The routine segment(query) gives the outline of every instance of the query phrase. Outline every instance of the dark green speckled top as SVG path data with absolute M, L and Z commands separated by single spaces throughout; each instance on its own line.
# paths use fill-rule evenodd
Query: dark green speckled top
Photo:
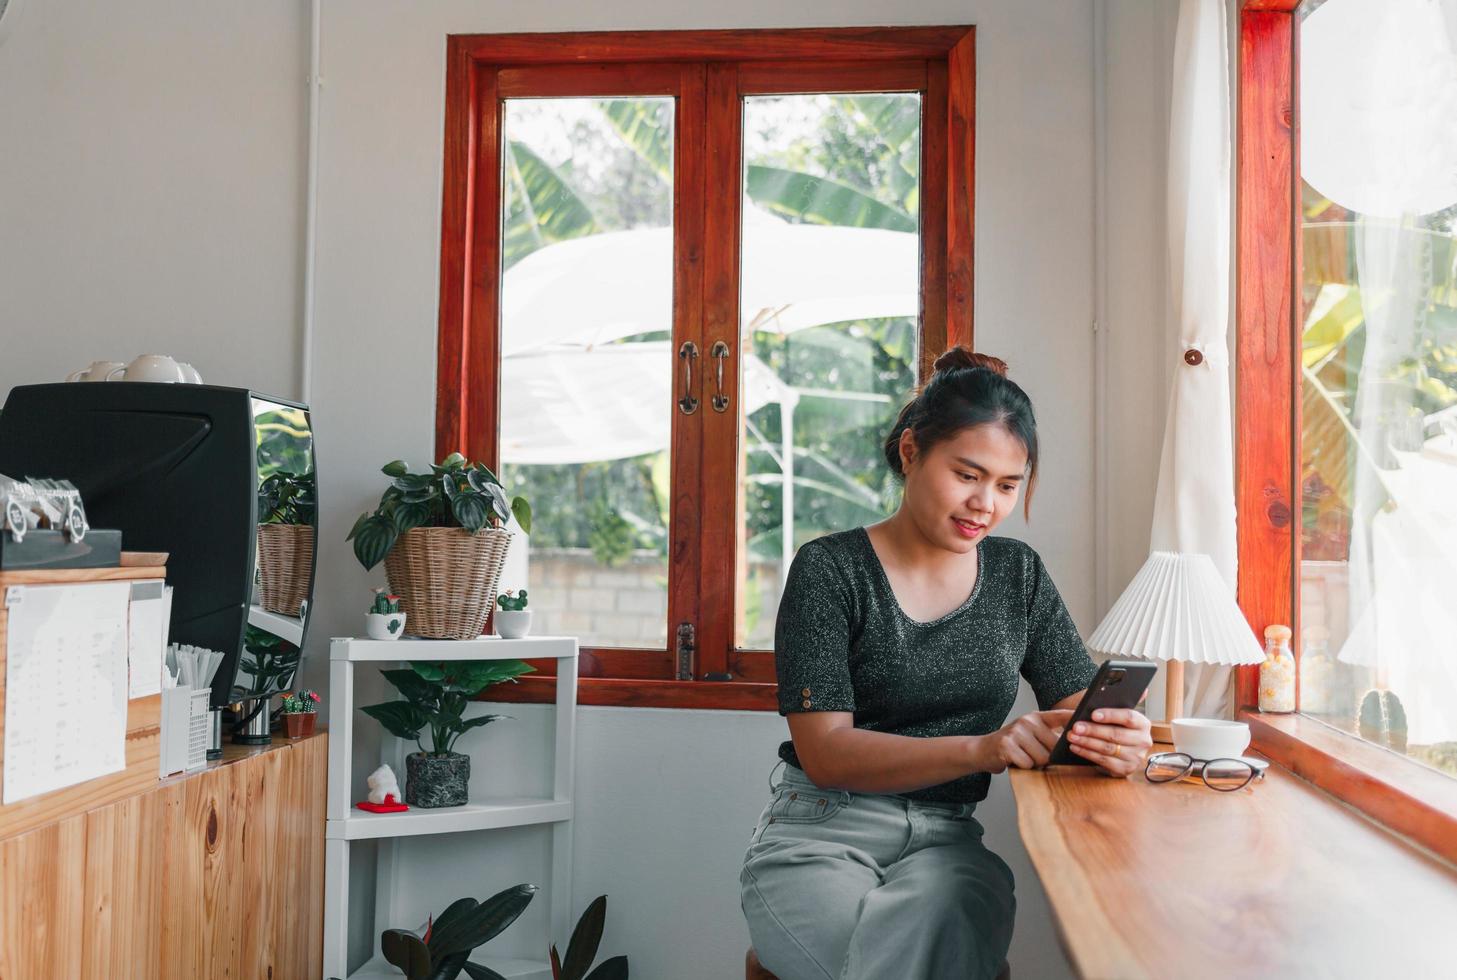
M 1017 695 L 1019 674 L 1027 679 L 1042 710 L 1087 687 L 1097 670 L 1039 556 L 1026 543 L 1006 537 L 985 537 L 977 546 L 979 570 L 973 592 L 959 608 L 929 623 L 914 622 L 902 612 L 864 527 L 824 536 L 801 546 L 792 564 L 776 622 L 775 652 L 780 714 L 805 711 L 853 712 L 855 728 L 915 737 L 986 734 L 1004 725 Z M 939 785 L 899 795 L 916 801 L 978 802 L 986 798 L 991 775 L 977 772 Z M 792 740 L 781 744 L 779 757 L 799 767 Z

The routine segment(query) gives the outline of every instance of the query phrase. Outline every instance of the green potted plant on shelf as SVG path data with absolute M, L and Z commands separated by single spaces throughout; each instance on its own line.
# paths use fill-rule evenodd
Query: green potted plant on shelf
M 317 692 L 305 689 L 294 693 L 283 693 L 282 708 L 288 738 L 295 739 L 311 736 L 314 732 L 317 709 L 321 699 Z
M 361 514 L 349 534 L 357 558 L 367 571 L 384 560 L 391 593 L 402 595 L 410 635 L 435 638 L 472 639 L 480 635 L 490 614 L 496 585 L 512 536 L 503 526 L 514 516 L 524 532 L 531 533 L 531 507 L 524 497 L 509 498 L 497 477 L 484 464 L 468 462 L 461 453 L 453 453 L 426 473 L 411 473 L 406 463 L 397 459 L 381 469 L 392 480 L 373 514 Z
M 489 714 L 464 719 L 464 710 L 472 698 L 486 687 L 534 671 L 530 665 L 518 660 L 489 661 L 413 661 L 405 668 L 380 671 L 404 698 L 362 709 L 397 737 L 415 742 L 419 750 L 406 756 L 405 803 L 425 808 L 464 805 L 468 799 L 470 756 L 452 751 L 461 734 L 509 716 Z M 421 738 L 428 731 L 430 738 L 428 748 Z
M 257 558 L 260 605 L 269 612 L 296 618 L 300 616 L 300 605 L 309 598 L 315 551 L 316 482 L 314 474 L 279 470 L 262 481 L 257 490 Z
M 532 613 L 527 607 L 527 590 L 523 589 L 513 595 L 513 590 L 508 590 L 497 597 L 498 608 L 494 614 L 494 623 L 496 631 L 502 638 L 513 639 L 524 637 L 529 633 Z
M 366 614 L 366 631 L 368 638 L 376 640 L 396 640 L 402 634 L 407 615 L 401 609 L 402 597 L 388 592 L 381 588 L 376 588 L 373 602 Z

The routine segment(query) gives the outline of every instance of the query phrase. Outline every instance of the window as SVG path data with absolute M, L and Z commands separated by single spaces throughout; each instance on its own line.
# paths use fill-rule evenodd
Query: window
M 895 493 L 878 447 L 906 395 L 939 350 L 971 339 L 972 29 L 953 28 L 452 37 L 448 57 L 437 452 L 460 450 L 497 468 L 508 488 L 532 499 L 531 594 L 539 630 L 582 637 L 582 703 L 774 709 L 772 637 L 780 587 L 797 546 L 826 532 L 878 520 L 893 504 Z M 500 697 L 543 698 L 554 663 Z
M 1289 719 L 1251 714 L 1258 747 L 1350 802 L 1450 858 L 1457 850 L 1457 679 L 1457 607 L 1450 596 L 1457 560 L 1457 153 L 1447 122 L 1457 100 L 1457 23 L 1445 23 L 1442 6 L 1246 0 L 1241 19 L 1239 175 L 1239 415 L 1240 601 L 1254 627 L 1287 622 L 1297 628 L 1300 715 Z M 1241 673 L 1240 704 L 1254 705 L 1256 667 Z

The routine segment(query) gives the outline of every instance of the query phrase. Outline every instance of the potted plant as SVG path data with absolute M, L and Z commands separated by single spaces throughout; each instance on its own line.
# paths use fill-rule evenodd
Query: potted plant
M 509 716 L 488 714 L 466 719 L 462 715 L 471 698 L 488 686 L 535 670 L 520 660 L 492 661 L 412 661 L 407 668 L 380 671 L 405 698 L 363 708 L 394 736 L 415 742 L 419 751 L 406 756 L 405 803 L 424 808 L 464 805 L 467 801 L 471 757 L 451 750 L 462 733 Z M 420 739 L 427 728 L 431 737 L 428 748 Z
M 555 980 L 627 980 L 629 973 L 627 956 L 619 955 L 606 960 L 588 973 L 596 956 L 605 925 L 606 896 L 602 895 L 593 901 L 585 911 L 572 932 L 563 961 L 554 943 L 549 947 L 550 962 Z
M 290 739 L 296 739 L 311 736 L 314 732 L 317 707 L 321 700 L 319 695 L 311 690 L 303 690 L 293 693 L 284 693 L 282 707 L 287 734 Z
M 377 640 L 396 640 L 401 635 L 407 615 L 401 610 L 401 597 L 390 593 L 381 588 L 376 588 L 373 604 L 366 615 L 366 631 L 369 638 Z
M 259 578 L 260 605 L 269 612 L 296 618 L 300 616 L 300 605 L 309 598 L 315 552 L 315 519 L 316 486 L 314 473 L 298 474 L 280 469 L 261 482 L 257 495 L 257 555 Z
M 425 473 L 410 473 L 406 462 L 395 460 L 381 469 L 392 480 L 374 513 L 360 515 L 349 535 L 357 558 L 367 571 L 384 560 L 391 592 L 402 595 L 410 635 L 435 638 L 470 639 L 480 636 L 492 609 L 495 588 L 512 536 L 502 526 L 514 515 L 524 531 L 531 532 L 531 509 L 524 497 L 508 498 L 498 478 L 483 464 L 469 462 L 459 453 L 454 453 Z
M 501 637 L 509 639 L 521 638 L 529 634 L 532 612 L 527 608 L 527 590 L 523 589 L 518 594 L 513 596 L 513 590 L 508 590 L 499 596 L 497 602 L 499 607 L 494 615 L 495 629 Z
M 514 922 L 528 906 L 537 890 L 537 886 L 523 883 L 504 890 L 483 902 L 468 897 L 457 900 L 437 917 L 429 920 L 421 933 L 403 929 L 388 929 L 381 934 L 381 950 L 386 960 L 401 970 L 409 980 L 454 980 L 463 972 L 472 980 L 505 980 L 500 974 L 490 968 L 469 962 L 468 958 L 474 949 L 498 935 Z

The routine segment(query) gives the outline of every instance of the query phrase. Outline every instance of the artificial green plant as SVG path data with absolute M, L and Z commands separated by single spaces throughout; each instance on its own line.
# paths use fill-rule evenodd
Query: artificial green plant
M 523 589 L 513 595 L 513 590 L 509 590 L 499 595 L 497 602 L 502 611 L 523 611 L 528 607 L 527 590 Z
M 393 479 L 374 513 L 359 516 L 346 540 L 352 540 L 356 557 L 367 571 L 383 560 L 402 533 L 417 527 L 460 527 L 471 533 L 503 524 L 514 515 L 524 532 L 531 533 L 531 507 L 521 495 L 510 499 L 494 473 L 483 464 L 468 462 L 461 453 L 453 453 L 439 464 L 431 464 L 431 473 L 410 473 L 406 462 L 397 459 L 382 467 L 382 472 Z
M 463 972 L 473 980 L 506 980 L 497 971 L 469 961 L 471 952 L 506 929 L 527 907 L 538 889 L 534 884 L 518 884 L 482 902 L 468 897 L 457 900 L 428 924 L 423 936 L 406 929 L 390 929 L 381 933 L 381 947 L 386 960 L 401 970 L 409 980 L 454 980 Z
M 464 719 L 463 714 L 472 697 L 488 686 L 534 671 L 533 667 L 519 660 L 495 661 L 413 661 L 407 668 L 382 670 L 382 675 L 401 692 L 405 699 L 364 707 L 365 713 L 377 720 L 393 735 L 416 743 L 422 753 L 434 756 L 449 755 L 459 737 L 467 731 L 510 716 L 490 714 Z M 427 749 L 420 737 L 428 728 L 431 746 Z
M 627 956 L 620 955 L 606 960 L 588 973 L 596 956 L 604 928 L 607 896 L 603 895 L 594 900 L 586 909 L 571 935 L 564 960 L 559 956 L 555 943 L 549 948 L 554 980 L 627 980 L 629 973 Z

